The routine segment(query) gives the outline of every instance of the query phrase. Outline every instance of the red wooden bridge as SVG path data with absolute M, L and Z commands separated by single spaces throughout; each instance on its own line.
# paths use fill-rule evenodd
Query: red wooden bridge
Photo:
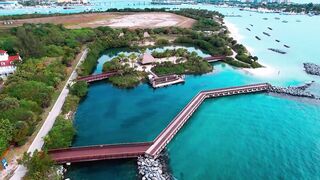
M 205 57 L 204 60 L 206 60 L 208 62 L 214 62 L 221 61 L 225 60 L 226 56 L 208 56 L 210 57 Z
M 115 71 L 111 72 L 109 72 L 98 74 L 86 76 L 81 77 L 77 78 L 77 81 L 86 81 L 88 83 L 96 81 L 98 81 L 109 78 L 110 77 L 117 74 L 117 72 Z
M 182 127 L 197 109 L 205 99 L 210 98 L 214 98 L 233 95 L 254 93 L 259 92 L 268 91 L 271 85 L 267 83 L 260 83 L 262 84 L 257 84 L 242 86 L 210 90 L 206 91 L 202 91 L 195 96 L 180 112 L 169 124 L 156 138 L 153 142 L 139 143 L 128 144 L 110 145 L 106 145 L 86 147 L 76 147 L 64 149 L 60 149 L 49 151 L 49 153 L 53 159 L 58 163 L 92 161 L 110 159 L 133 158 L 142 155 L 146 154 L 155 158 L 157 158 L 161 152 L 166 146 L 174 137 Z
M 144 143 L 135 143 L 125 144 L 99 145 L 95 146 L 77 147 L 68 148 L 62 149 L 50 150 L 49 153 L 52 158 L 56 163 L 61 164 L 69 162 L 81 162 L 90 161 L 103 160 L 114 159 L 133 158 L 144 155 L 146 150 L 152 145 L 152 142 L 146 142 Z

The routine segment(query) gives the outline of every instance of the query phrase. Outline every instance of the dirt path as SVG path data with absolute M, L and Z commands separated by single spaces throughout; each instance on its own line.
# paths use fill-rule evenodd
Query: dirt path
M 87 27 L 95 28 L 101 26 L 107 26 L 119 28 L 154 28 L 172 26 L 176 26 L 186 28 L 190 28 L 196 20 L 189 18 L 171 13 L 161 12 L 141 12 L 137 13 L 133 12 L 111 12 L 109 13 L 101 13 L 83 14 L 79 14 L 60 16 L 47 17 L 26 19 L 14 20 L 13 19 L 12 24 L 6 25 L 5 26 L 4 21 L 0 21 L 0 28 L 8 28 L 12 27 L 21 26 L 25 23 L 44 23 L 63 24 L 65 27 L 73 29 Z

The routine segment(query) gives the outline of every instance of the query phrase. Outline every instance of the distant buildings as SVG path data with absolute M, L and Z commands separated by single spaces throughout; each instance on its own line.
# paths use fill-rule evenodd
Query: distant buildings
M 6 50 L 0 50 L 0 77 L 6 76 L 13 73 L 16 69 L 15 65 L 15 61 L 21 61 L 21 57 L 17 54 L 13 56 L 9 56 Z

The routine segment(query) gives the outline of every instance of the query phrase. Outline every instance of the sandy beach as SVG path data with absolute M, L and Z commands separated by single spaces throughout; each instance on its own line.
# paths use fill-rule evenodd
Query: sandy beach
M 259 62 L 260 64 L 264 66 L 264 68 L 251 69 L 247 68 L 243 68 L 243 71 L 247 72 L 254 75 L 261 76 L 272 76 L 277 75 L 278 71 L 269 65 L 262 62 L 264 61 L 260 59 Z M 243 43 L 242 42 L 245 37 L 242 35 L 241 35 L 237 26 L 230 22 L 225 20 L 225 24 L 230 32 L 231 37 L 238 41 L 239 43 Z M 245 45 L 248 51 L 253 55 L 254 55 L 254 50 L 252 47 Z

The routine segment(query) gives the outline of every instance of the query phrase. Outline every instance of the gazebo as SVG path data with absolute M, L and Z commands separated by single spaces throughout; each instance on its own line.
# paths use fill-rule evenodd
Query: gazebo
M 151 54 L 145 53 L 144 54 L 140 56 L 140 60 L 142 60 L 140 62 L 142 65 L 151 64 L 156 62 L 156 60 Z

